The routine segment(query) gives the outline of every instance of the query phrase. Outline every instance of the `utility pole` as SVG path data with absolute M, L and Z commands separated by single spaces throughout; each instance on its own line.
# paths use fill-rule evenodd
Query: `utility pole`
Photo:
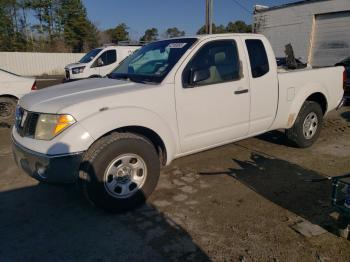
M 208 34 L 212 34 L 213 23 L 212 19 L 213 13 L 213 0 L 206 0 L 206 21 L 205 26 L 207 35 Z

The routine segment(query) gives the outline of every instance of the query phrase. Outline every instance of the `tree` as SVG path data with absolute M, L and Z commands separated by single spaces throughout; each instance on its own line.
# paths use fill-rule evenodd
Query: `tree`
M 252 28 L 251 25 L 247 25 L 244 21 L 239 21 L 241 20 L 234 22 L 229 22 L 226 28 L 227 33 L 228 32 L 235 33 L 248 33 L 252 32 Z
M 215 26 L 217 25 L 213 24 L 212 29 L 214 34 L 229 33 L 248 33 L 252 32 L 252 29 L 251 25 L 247 25 L 244 21 L 237 21 L 233 22 L 229 22 L 226 27 L 223 25 Z M 197 32 L 198 35 L 202 34 L 206 34 L 205 27 L 206 26 L 202 26 Z
M 6 51 L 10 51 L 11 49 L 11 43 L 14 37 L 14 30 L 12 20 L 10 15 L 9 14 L 9 5 L 8 1 L 1 1 L 0 4 L 0 46 L 2 50 Z
M 185 35 L 185 31 L 181 31 L 176 27 L 171 27 L 173 28 L 168 28 L 165 33 L 165 37 L 168 38 L 180 37 Z
M 127 25 L 124 23 L 118 24 L 115 28 L 106 30 L 107 35 L 110 37 L 110 41 L 113 42 L 117 43 L 120 41 L 125 41 L 129 40 L 129 34 Z
M 212 28 L 212 33 L 217 34 L 226 33 L 226 29 L 224 25 L 222 25 L 216 26 L 215 23 L 213 23 Z M 206 34 L 206 29 L 205 25 L 203 26 L 197 31 L 197 35 Z
M 22 51 L 26 50 L 27 43 L 25 38 L 23 34 L 23 27 L 20 21 L 19 9 L 20 7 L 19 3 L 15 0 L 1 0 L 0 3 L 0 46 L 1 50 L 8 51 Z
M 203 26 L 197 31 L 197 35 L 201 35 L 206 34 L 206 26 L 205 25 Z
M 213 29 L 213 33 L 218 34 L 227 33 L 226 28 L 225 26 L 221 24 L 222 25 L 216 26 L 214 24 Z
M 140 39 L 140 41 L 145 42 L 149 42 L 154 41 L 158 39 L 158 29 L 154 28 L 149 28 L 151 29 L 147 29 L 144 34 Z
M 88 20 L 86 10 L 83 5 L 81 0 L 62 0 L 61 8 L 59 12 L 61 16 L 61 24 L 62 24 L 64 40 L 67 46 L 69 46 L 73 52 L 82 52 L 89 49 L 97 47 L 98 41 L 98 31 L 95 25 L 93 25 L 91 21 Z
M 61 19 L 59 19 L 61 4 L 61 0 L 21 0 L 24 6 L 29 6 L 34 12 L 34 14 L 40 24 L 35 24 L 31 27 L 36 30 L 39 36 L 39 43 L 43 49 L 51 50 L 55 49 L 57 39 L 60 37 L 61 30 L 61 24 L 60 26 Z
M 98 40 L 98 31 L 96 27 L 87 17 L 86 10 L 81 0 L 0 0 L 0 50 L 7 51 L 68 51 L 81 52 L 88 49 L 96 47 Z

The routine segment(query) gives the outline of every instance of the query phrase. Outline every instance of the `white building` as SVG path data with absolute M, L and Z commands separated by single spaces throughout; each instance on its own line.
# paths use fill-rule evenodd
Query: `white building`
M 343 59 L 350 56 L 350 0 L 306 0 L 274 7 L 259 6 L 255 6 L 254 11 L 254 19 L 253 30 L 257 33 L 263 33 L 270 41 L 277 57 L 281 57 L 285 56 L 284 51 L 286 44 L 291 43 L 293 47 L 296 58 L 300 57 L 305 63 L 306 61 L 314 66 L 330 66 Z

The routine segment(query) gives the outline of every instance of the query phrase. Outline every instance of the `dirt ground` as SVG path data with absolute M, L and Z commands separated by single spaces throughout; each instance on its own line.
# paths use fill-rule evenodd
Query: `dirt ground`
M 310 183 L 303 180 L 350 173 L 350 107 L 344 107 L 340 111 L 331 113 L 325 121 L 320 139 L 312 148 L 298 149 L 287 146 L 282 133 L 277 131 L 176 160 L 162 172 L 158 186 L 146 205 L 134 211 L 116 215 L 110 215 L 89 205 L 75 186 L 66 186 L 42 184 L 22 173 L 15 165 L 11 155 L 10 130 L 4 127 L 0 129 L 0 261 L 179 261 L 350 261 L 350 242 L 336 235 L 336 224 L 334 211 L 330 204 L 331 183 Z M 305 237 L 290 227 L 302 221 L 307 221 L 325 228 L 325 233 L 311 237 Z

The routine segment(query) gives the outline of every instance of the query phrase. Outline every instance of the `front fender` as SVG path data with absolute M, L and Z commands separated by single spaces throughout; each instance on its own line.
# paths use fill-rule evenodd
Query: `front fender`
M 134 107 L 118 107 L 116 108 L 100 111 L 86 118 L 80 120 L 79 122 L 88 132 L 94 140 L 97 140 L 104 135 L 116 129 L 129 126 L 138 126 L 150 129 L 159 135 L 165 146 L 167 154 L 167 163 L 170 163 L 178 150 L 176 140 L 177 134 L 172 130 L 176 130 L 176 127 L 171 128 L 170 123 L 154 112 L 144 108 Z

